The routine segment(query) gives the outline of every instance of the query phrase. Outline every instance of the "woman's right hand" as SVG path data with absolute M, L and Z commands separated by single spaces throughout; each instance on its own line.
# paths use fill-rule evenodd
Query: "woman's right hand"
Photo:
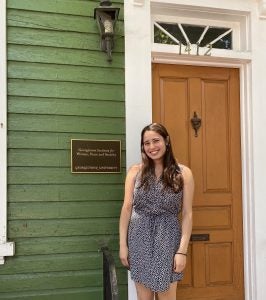
M 128 269 L 130 268 L 129 264 L 128 253 L 128 247 L 126 246 L 120 246 L 120 250 L 119 255 L 122 265 L 126 267 Z

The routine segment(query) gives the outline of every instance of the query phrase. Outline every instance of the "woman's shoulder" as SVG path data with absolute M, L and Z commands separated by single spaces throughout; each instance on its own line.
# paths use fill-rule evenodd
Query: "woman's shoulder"
M 177 163 L 177 164 L 181 171 L 185 171 L 190 169 L 185 165 L 181 163 Z
M 188 180 L 192 178 L 193 178 L 192 172 L 190 168 L 185 165 L 178 163 L 178 165 L 180 169 L 183 176 L 183 178 Z
M 142 163 L 137 164 L 131 165 L 128 171 L 133 172 L 139 172 L 142 168 Z
M 142 164 L 141 163 L 139 164 L 135 164 L 131 166 L 128 170 L 128 176 L 133 177 L 131 178 L 136 178 L 136 177 L 140 172 L 142 168 Z

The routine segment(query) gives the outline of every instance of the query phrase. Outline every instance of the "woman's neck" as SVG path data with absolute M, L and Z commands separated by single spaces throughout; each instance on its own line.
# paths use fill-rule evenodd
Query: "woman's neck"
M 160 178 L 160 177 L 162 174 L 163 170 L 163 166 L 162 162 L 154 162 L 154 171 L 156 178 Z

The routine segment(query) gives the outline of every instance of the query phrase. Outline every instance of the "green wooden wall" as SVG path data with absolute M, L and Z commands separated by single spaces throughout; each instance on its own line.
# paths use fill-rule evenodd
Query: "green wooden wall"
M 123 0 L 113 1 L 113 5 L 121 7 L 120 19 L 117 25 L 116 43 L 112 64 L 107 63 L 105 54 L 99 50 L 99 36 L 93 15 L 94 7 L 98 6 L 100 1 L 76 0 L 7 0 L 8 44 L 8 239 L 16 242 L 16 255 L 6 259 L 5 265 L 0 266 L 0 299 L 28 299 L 32 300 L 55 299 L 85 299 L 96 300 L 103 299 L 102 256 L 99 250 L 102 246 L 109 246 L 115 255 L 118 268 L 120 299 L 127 299 L 127 274 L 118 261 L 118 219 L 122 202 L 125 167 L 125 123 L 124 100 L 124 51 L 123 28 Z M 122 174 L 70 174 L 70 138 L 93 139 L 122 139 Z

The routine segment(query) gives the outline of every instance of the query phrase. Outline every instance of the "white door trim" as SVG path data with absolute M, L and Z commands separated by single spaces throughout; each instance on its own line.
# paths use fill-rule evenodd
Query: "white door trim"
M 151 35 L 150 20 L 151 16 L 149 4 L 145 3 L 143 7 L 132 6 L 132 3 L 125 1 L 125 55 L 126 83 L 125 87 L 126 93 L 126 130 L 127 152 L 127 166 L 140 161 L 140 148 L 139 150 L 140 132 L 142 127 L 152 121 L 152 97 L 151 74 L 151 63 L 153 62 L 210 66 L 229 67 L 240 68 L 241 135 L 242 174 L 243 223 L 244 265 L 245 300 L 256 300 L 257 288 L 256 273 L 255 224 L 255 213 L 253 171 L 254 162 L 253 159 L 253 141 L 252 118 L 253 114 L 252 109 L 251 79 L 252 53 L 246 57 L 241 56 L 239 57 L 218 58 L 212 57 L 210 58 L 185 55 L 175 56 L 174 60 L 172 55 L 152 52 L 151 45 Z M 129 300 L 136 300 L 136 296 L 133 284 L 129 278 Z M 136 22 L 136 16 L 138 16 L 138 22 Z
M 222 63 L 219 58 L 214 58 L 210 61 L 206 61 L 205 58 L 191 59 L 187 56 L 183 56 L 178 60 L 165 57 L 157 57 L 153 53 L 152 57 L 153 63 L 163 63 L 185 65 L 218 67 L 239 68 L 240 74 L 240 101 L 241 135 L 242 176 L 242 194 L 243 216 L 243 239 L 244 261 L 244 275 L 245 299 L 250 300 L 256 300 L 256 283 L 256 276 L 255 261 L 256 253 L 254 237 L 255 239 L 255 229 L 254 225 L 255 217 L 255 213 L 253 171 L 254 162 L 253 159 L 253 142 L 251 92 L 251 62 L 248 60 L 240 62 L 236 59 Z
M 0 153 L 0 217 L 0 264 L 4 264 L 4 256 L 10 256 L 14 255 L 14 243 L 7 242 L 7 73 L 6 38 L 6 0 L 2 0 L 4 1 L 0 1 L 0 88 Z

